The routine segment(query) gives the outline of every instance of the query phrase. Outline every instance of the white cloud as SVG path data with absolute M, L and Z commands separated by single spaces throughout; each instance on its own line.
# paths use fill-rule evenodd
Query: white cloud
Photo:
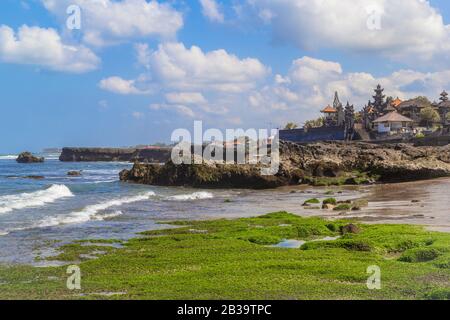
M 156 111 L 174 111 L 178 114 L 184 117 L 192 118 L 196 117 L 194 111 L 190 108 L 184 105 L 172 104 L 152 104 L 151 106 L 150 104 L 150 109 Z
M 320 115 L 320 110 L 327 105 L 332 103 L 334 92 L 338 91 L 342 102 L 354 104 L 356 110 L 360 110 L 372 98 L 373 90 L 380 83 L 385 89 L 385 94 L 405 100 L 422 95 L 428 96 L 431 100 L 438 99 L 440 92 L 445 89 L 450 89 L 450 70 L 446 70 L 432 73 L 424 73 L 411 70 L 400 70 L 383 77 L 376 77 L 368 73 L 357 72 L 345 73 L 340 64 L 333 62 L 304 57 L 293 62 L 287 74 L 283 76 L 277 75 L 272 83 L 252 92 L 248 97 L 247 101 L 250 107 L 262 115 L 260 119 L 270 119 L 280 125 L 292 121 L 300 123 Z
M 150 60 L 150 66 L 153 78 L 158 81 L 166 87 L 189 91 L 197 89 L 205 89 L 213 91 L 232 92 L 241 92 L 249 90 L 255 87 L 259 81 L 264 79 L 271 71 L 258 60 L 251 58 L 241 59 L 234 55 L 230 54 L 224 50 L 217 50 L 205 53 L 199 47 L 193 46 L 189 49 L 180 43 L 166 43 L 159 46 L 157 51 L 152 52 Z
M 113 76 L 105 79 L 102 79 L 99 84 L 99 87 L 104 90 L 123 95 L 132 95 L 147 94 L 150 92 L 147 90 L 143 90 L 139 89 L 136 85 L 137 80 L 127 80 L 117 76 Z
M 216 0 L 199 0 L 202 7 L 202 11 L 203 15 L 209 19 L 210 21 L 222 23 L 224 22 L 224 14 L 222 13 Z
M 207 101 L 201 93 L 197 92 L 180 92 L 176 93 L 170 93 L 166 94 L 166 100 L 171 104 L 203 104 L 207 103 Z
M 202 92 L 231 93 L 238 93 L 252 90 L 270 74 L 270 69 L 264 66 L 259 60 L 251 58 L 241 59 L 234 55 L 228 53 L 224 50 L 218 50 L 204 53 L 199 47 L 194 46 L 189 49 L 180 43 L 165 43 L 159 45 L 158 50 L 150 52 L 146 45 L 138 45 L 138 59 L 148 67 L 149 71 L 146 75 L 144 81 L 140 79 L 134 80 L 124 80 L 114 76 L 112 80 L 120 88 L 127 87 L 131 90 L 109 90 L 119 92 L 123 94 L 135 94 L 134 85 L 140 83 L 143 88 L 145 81 L 147 86 L 159 87 L 159 90 L 168 93 L 168 98 L 186 103 L 180 100 L 194 100 L 189 103 L 201 103 L 205 101 Z M 172 92 L 181 92 L 177 96 Z M 100 86 L 107 89 L 111 86 Z M 140 89 L 140 91 L 148 91 L 148 89 Z
M 142 112 L 140 112 L 135 111 L 131 113 L 132 117 L 138 120 L 140 120 L 146 117 L 145 116 Z
M 138 43 L 134 45 L 134 46 L 136 53 L 136 57 L 138 64 L 148 69 L 150 68 L 150 50 L 148 44 L 142 43 Z
M 25 25 L 19 28 L 17 32 L 5 25 L 0 25 L 0 62 L 33 65 L 56 71 L 76 73 L 81 73 L 91 71 L 97 68 L 100 63 L 100 59 L 89 49 L 83 46 L 69 45 L 64 43 L 59 35 L 54 29 L 48 28 L 30 27 Z
M 263 65 L 259 60 L 251 58 L 242 59 L 223 50 L 204 52 L 198 47 L 186 48 L 182 43 L 165 43 L 159 45 L 157 50 L 152 51 L 144 44 L 136 46 L 138 61 L 147 69 L 146 73 L 135 80 L 125 80 L 119 77 L 106 78 L 100 82 L 100 87 L 106 90 L 121 94 L 138 94 L 144 92 L 154 93 L 151 99 L 156 100 L 151 108 L 155 111 L 164 111 L 171 110 L 185 117 L 204 116 L 214 118 L 221 117 L 220 121 L 230 119 L 225 117 L 233 108 L 240 107 L 242 101 L 236 101 L 238 97 L 244 99 L 247 92 L 257 89 L 266 82 L 271 70 Z
M 156 37 L 166 39 L 170 39 L 174 38 L 178 30 L 182 28 L 184 23 L 182 14 L 166 3 L 160 3 L 154 0 L 149 1 L 143 0 L 123 0 L 119 1 L 105 0 L 42 0 L 45 8 L 57 16 L 63 21 L 67 19 L 66 8 L 70 5 L 77 5 L 81 7 L 82 29 L 84 42 L 97 46 L 103 46 L 122 42 L 130 39 L 137 38 Z
M 408 62 L 429 61 L 436 56 L 442 56 L 450 53 L 450 26 L 445 24 L 442 16 L 428 1 L 418 0 L 355 0 L 285 0 L 281 1 L 263 0 L 247 0 L 250 10 L 265 23 L 269 23 L 272 27 L 274 38 L 278 41 L 291 43 L 305 49 L 313 49 L 328 48 L 348 51 L 380 54 L 402 62 L 407 57 Z

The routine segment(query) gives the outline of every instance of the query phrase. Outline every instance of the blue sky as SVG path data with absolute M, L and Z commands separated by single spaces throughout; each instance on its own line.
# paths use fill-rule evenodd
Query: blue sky
M 448 1 L 392 0 L 360 0 L 358 6 L 350 0 L 330 0 L 326 3 L 314 0 L 252 1 L 200 0 L 186 1 L 104 0 L 102 7 L 97 0 L 5 0 L 0 3 L 0 88 L 1 98 L 0 153 L 15 153 L 25 150 L 38 151 L 45 147 L 80 146 L 125 146 L 163 141 L 168 143 L 173 129 L 192 128 L 194 120 L 203 120 L 206 127 L 226 128 L 279 126 L 291 120 L 300 124 L 309 118 L 318 116 L 320 109 L 332 101 L 332 93 L 337 90 L 345 103 L 348 99 L 358 110 L 370 98 L 373 86 L 380 81 L 388 94 L 406 99 L 420 94 L 435 99 L 443 89 L 450 90 L 450 5 Z M 66 8 L 75 3 L 81 8 L 81 30 L 69 30 L 66 26 Z M 374 14 L 379 15 L 381 27 L 369 30 L 366 22 Z

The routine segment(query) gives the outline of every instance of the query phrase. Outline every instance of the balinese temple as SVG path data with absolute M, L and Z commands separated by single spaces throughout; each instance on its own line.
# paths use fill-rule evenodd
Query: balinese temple
M 355 133 L 355 113 L 354 106 L 349 104 L 349 102 L 347 102 L 347 104 L 345 108 L 344 115 L 345 135 L 345 141 L 349 141 L 353 140 Z
M 393 111 L 379 118 L 374 121 L 374 126 L 379 134 L 387 134 L 404 133 L 409 132 L 412 128 L 414 121 L 411 119 L 404 116 L 400 114 L 396 111 Z
M 369 101 L 366 107 L 365 106 L 362 112 L 362 117 L 363 123 L 365 128 L 370 131 L 374 129 L 374 121 L 387 113 L 392 112 L 396 110 L 392 105 L 393 104 L 385 100 L 384 90 L 379 83 L 379 86 L 374 90 L 375 94 L 373 97 L 374 101 Z
M 439 104 L 437 105 L 438 111 L 440 115 L 442 123 L 443 126 L 446 127 L 450 126 L 450 120 L 449 122 L 450 112 L 450 102 L 448 97 L 448 93 L 444 90 L 441 94 Z
M 388 105 L 388 102 L 384 99 L 387 97 L 383 94 L 384 90 L 381 86 L 380 83 L 375 90 L 375 94 L 373 97 L 374 101 L 372 105 L 377 116 L 380 116 L 386 114 Z
M 343 126 L 345 121 L 345 114 L 343 106 L 339 99 L 338 93 L 336 91 L 333 104 L 333 107 L 329 105 L 322 110 L 321 109 L 321 113 L 323 113 L 324 117 L 324 126 L 329 127 Z
M 414 120 L 415 125 L 419 125 L 421 121 L 421 115 L 420 117 L 421 110 L 429 106 L 429 102 L 425 99 L 421 98 L 414 98 L 416 99 L 412 99 L 402 102 L 397 108 L 398 112 L 407 117 L 413 120 Z
M 332 107 L 329 105 L 325 107 L 321 112 L 323 114 L 324 122 L 324 126 L 329 127 L 336 126 L 337 122 L 337 110 Z
M 397 97 L 397 98 L 390 103 L 390 105 L 396 109 L 397 111 L 399 106 L 403 101 L 402 100 Z
M 329 105 L 324 108 L 321 112 L 324 117 L 324 123 L 322 127 L 306 128 L 302 128 L 287 130 L 279 130 L 280 140 L 302 143 L 307 143 L 319 141 L 338 141 L 353 140 L 355 133 L 355 116 L 354 107 L 348 103 L 345 109 L 339 99 L 338 93 L 336 91 L 334 98 L 333 106 Z

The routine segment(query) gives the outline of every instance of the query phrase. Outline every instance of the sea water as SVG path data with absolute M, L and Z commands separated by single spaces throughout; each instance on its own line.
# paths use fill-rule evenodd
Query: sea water
M 246 190 L 204 190 L 185 188 L 148 186 L 119 182 L 119 171 L 131 168 L 132 164 L 99 162 L 75 163 L 60 162 L 57 155 L 44 155 L 47 161 L 36 164 L 20 164 L 15 161 L 16 155 L 2 155 L 0 159 L 0 263 L 34 263 L 37 256 L 42 257 L 54 252 L 55 247 L 75 240 L 104 239 L 126 240 L 137 236 L 138 232 L 169 227 L 164 222 L 179 220 L 230 218 L 255 216 L 277 211 L 286 211 L 308 216 L 321 215 L 330 218 L 338 218 L 337 213 L 319 210 L 309 210 L 302 207 L 303 202 L 310 198 L 328 198 L 327 192 L 328 188 L 297 187 L 296 192 L 289 188 L 262 191 Z M 340 200 L 353 199 L 370 195 L 371 188 L 340 188 L 340 192 L 334 196 Z M 415 204 L 409 203 L 405 208 L 405 214 L 423 212 L 431 217 L 434 209 L 421 202 Z M 357 214 L 373 217 L 377 215 L 384 219 L 386 215 L 377 213 L 373 207 L 377 199 L 372 199 L 368 208 Z M 78 177 L 68 177 L 68 171 L 81 171 L 82 175 Z M 430 222 L 440 226 L 448 222 L 430 218 Z M 391 199 L 395 214 L 399 213 L 395 199 Z M 427 195 L 426 187 L 421 187 L 421 196 Z M 389 208 L 389 201 L 383 201 L 384 208 Z M 442 215 L 448 220 L 448 205 L 447 212 Z M 431 194 L 440 193 L 433 188 Z M 417 219 L 416 223 L 421 223 L 422 219 Z M 449 179 L 443 183 L 449 185 Z

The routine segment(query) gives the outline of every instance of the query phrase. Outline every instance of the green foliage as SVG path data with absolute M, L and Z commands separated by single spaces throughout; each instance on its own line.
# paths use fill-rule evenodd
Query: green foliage
M 306 129 L 317 128 L 322 127 L 324 124 L 324 118 L 322 117 L 319 118 L 314 120 L 310 120 L 306 121 L 304 126 Z
M 433 123 L 440 122 L 441 120 L 439 113 L 433 108 L 430 105 L 429 107 L 423 108 L 420 113 L 421 120 L 425 123 L 426 123 L 427 127 L 430 127 Z
M 434 248 L 415 248 L 407 250 L 403 254 L 399 260 L 405 262 L 424 262 L 431 261 L 439 257 L 442 253 L 438 250 Z
M 323 205 L 332 204 L 330 205 L 335 205 L 337 204 L 337 200 L 334 198 L 327 198 L 329 199 L 325 199 L 323 202 Z
M 415 138 L 420 139 L 426 138 L 424 137 L 426 136 L 422 133 L 417 133 L 419 134 L 416 134 Z
M 285 130 L 290 130 L 298 128 L 298 125 L 294 123 L 290 122 L 287 124 L 286 123 Z
M 338 205 L 333 209 L 336 211 L 347 211 L 352 209 L 353 208 L 352 204 L 342 203 L 344 204 L 340 204 Z
M 338 237 L 340 226 L 347 225 L 349 221 L 328 221 L 318 218 L 304 218 L 284 212 L 278 212 L 259 217 L 230 220 L 225 219 L 209 221 L 177 221 L 172 223 L 176 228 L 142 233 L 141 237 L 131 240 L 121 249 L 107 249 L 86 243 L 72 244 L 61 248 L 64 259 L 78 261 L 81 254 L 91 254 L 97 250 L 108 251 L 106 255 L 98 255 L 98 259 L 79 262 L 82 273 L 82 291 L 67 291 L 66 282 L 67 278 L 66 267 L 34 268 L 30 266 L 0 266 L 0 299 L 98 299 L 101 292 L 124 292 L 122 296 L 101 296 L 102 299 L 154 299 L 158 300 L 177 299 L 257 299 L 352 299 L 448 299 L 450 275 L 447 271 L 449 259 L 450 234 L 426 231 L 420 227 L 404 225 L 358 225 L 362 231 L 357 234 L 347 234 L 334 241 L 317 241 L 327 237 Z M 366 270 L 368 265 L 378 265 L 383 273 L 383 290 L 377 291 L 368 290 L 366 285 L 367 277 Z M 303 248 L 286 250 L 269 246 L 285 239 L 307 241 Z M 398 253 L 410 257 L 408 265 L 398 259 Z
M 320 204 L 320 200 L 316 198 L 312 198 L 314 199 L 309 199 L 304 202 L 304 205 L 315 204 Z

